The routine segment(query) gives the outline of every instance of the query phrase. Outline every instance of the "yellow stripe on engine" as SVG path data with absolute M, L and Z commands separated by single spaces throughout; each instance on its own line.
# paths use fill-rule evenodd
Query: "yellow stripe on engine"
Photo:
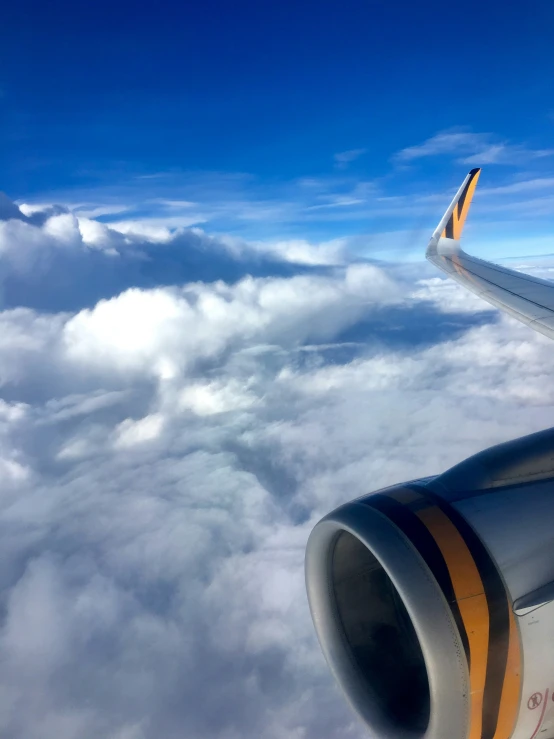
M 468 636 L 471 663 L 470 674 L 471 713 L 469 739 L 480 739 L 482 727 L 483 695 L 485 686 L 489 636 L 489 612 L 482 579 L 472 556 L 464 540 L 450 519 L 436 505 L 416 513 L 435 540 L 442 553 L 448 568 L 460 612 Z
M 458 602 L 461 615 L 467 631 L 471 657 L 470 683 L 471 699 L 471 714 L 469 739 L 480 739 L 482 727 L 483 706 L 489 639 L 489 611 L 485 594 L 481 594 Z
M 512 610 L 510 607 L 510 621 L 509 646 L 506 672 L 503 686 L 497 728 L 493 739 L 508 739 L 512 734 L 517 719 L 521 696 L 521 669 L 522 665 L 521 658 L 521 650 L 518 627 Z

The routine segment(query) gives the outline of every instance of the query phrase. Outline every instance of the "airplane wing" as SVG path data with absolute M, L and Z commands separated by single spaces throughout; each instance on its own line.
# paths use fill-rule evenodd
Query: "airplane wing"
M 481 170 L 477 168 L 469 172 L 430 240 L 426 253 L 427 259 L 455 280 L 487 302 L 500 309 L 539 332 L 554 339 L 554 282 L 534 277 L 470 256 L 460 247 L 460 239 Z

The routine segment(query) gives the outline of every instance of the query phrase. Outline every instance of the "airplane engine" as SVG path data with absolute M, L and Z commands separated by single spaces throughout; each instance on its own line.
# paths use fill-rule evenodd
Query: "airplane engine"
M 310 535 L 306 555 L 306 583 L 313 621 L 325 658 L 347 698 L 374 737 L 384 739 L 554 739 L 554 428 L 494 447 L 472 457 L 439 476 L 395 486 L 347 503 L 319 521 Z

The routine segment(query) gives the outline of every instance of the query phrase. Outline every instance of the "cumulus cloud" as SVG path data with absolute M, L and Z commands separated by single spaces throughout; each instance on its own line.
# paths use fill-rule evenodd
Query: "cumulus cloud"
M 325 269 L 228 277 L 225 252 L 204 245 L 219 279 L 175 279 L 174 284 L 134 285 L 133 261 L 123 258 L 130 236 L 97 230 L 73 214 L 57 213 L 38 225 L 12 219 L 6 222 L 30 252 L 10 273 L 10 283 L 31 264 L 39 269 L 43 253 L 68 255 L 89 248 L 107 275 L 112 264 L 123 264 L 122 288 L 89 304 L 62 310 L 31 308 L 12 286 L 14 307 L 0 311 L 0 473 L 0 590 L 2 598 L 0 688 L 0 735 L 9 739 L 140 739 L 194 737 L 214 739 L 313 739 L 317 737 L 362 739 L 364 733 L 333 684 L 316 641 L 305 597 L 303 571 L 304 548 L 311 526 L 332 507 L 381 486 L 438 472 L 488 445 L 550 425 L 554 400 L 547 379 L 554 343 L 493 311 L 457 286 L 416 266 L 384 268 L 343 260 Z M 158 251 L 147 252 L 154 270 Z M 83 289 L 81 272 L 70 274 Z
M 181 290 L 165 289 L 146 291 L 131 289 L 110 300 L 99 302 L 93 309 L 82 311 L 68 321 L 64 328 L 64 339 L 67 356 L 75 362 L 129 372 L 146 370 L 162 377 L 172 377 L 193 363 L 218 356 L 227 348 L 265 342 L 291 346 L 310 340 L 327 340 L 365 314 L 370 304 L 390 304 L 401 300 L 400 288 L 377 267 L 360 264 L 350 266 L 334 277 L 295 276 L 288 279 L 262 279 L 246 278 L 232 287 L 221 281 L 208 286 L 203 283 L 191 284 Z

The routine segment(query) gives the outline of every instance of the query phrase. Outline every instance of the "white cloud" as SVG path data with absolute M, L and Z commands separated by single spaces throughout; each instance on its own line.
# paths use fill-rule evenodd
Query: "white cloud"
M 80 245 L 81 239 L 79 228 L 79 223 L 76 217 L 70 213 L 53 216 L 47 219 L 43 227 L 43 232 L 59 245 Z
M 344 264 L 346 260 L 345 239 L 337 239 L 317 244 L 313 244 L 303 239 L 290 240 L 273 242 L 265 242 L 255 245 L 260 251 L 277 256 L 284 261 L 295 264 L 314 266 L 328 266 Z
M 164 423 L 164 419 L 162 415 L 158 414 L 152 414 L 136 421 L 129 419 L 125 420 L 119 424 L 115 431 L 115 448 L 122 448 L 131 447 L 141 443 L 153 441 L 159 437 L 162 431 Z
M 198 204 L 192 201 L 180 200 L 170 200 L 161 198 L 155 201 L 170 208 L 175 209 L 187 209 L 198 206 Z
M 125 221 L 112 222 L 109 226 L 110 230 L 118 232 L 128 236 L 141 238 L 156 243 L 163 243 L 172 240 L 176 234 L 176 229 L 181 230 L 187 227 L 200 224 L 206 220 L 202 215 L 195 215 L 193 216 L 178 216 L 171 218 L 158 218 L 140 219 Z
M 411 297 L 416 300 L 427 300 L 433 302 L 442 312 L 449 313 L 473 313 L 480 310 L 494 310 L 475 294 L 460 290 L 456 284 L 452 281 L 438 277 L 433 278 L 418 280 L 412 293 Z
M 22 214 L 28 217 L 39 213 L 43 213 L 48 211 L 51 207 L 51 203 L 20 203 L 18 207 Z
M 85 217 L 78 218 L 78 226 L 83 244 L 89 247 L 105 249 L 107 253 L 115 255 L 118 253 L 114 245 L 124 246 L 124 239 L 118 239 L 113 229 L 102 223 Z
M 493 134 L 454 130 L 447 130 L 438 133 L 428 139 L 421 144 L 408 147 L 398 152 L 393 159 L 399 163 L 409 163 L 422 158 L 443 155 L 455 155 L 458 162 L 472 166 L 481 166 L 489 164 L 525 164 L 530 161 L 554 155 L 554 149 L 530 149 L 524 146 L 495 140 Z
M 217 381 L 205 383 L 200 382 L 187 384 L 178 396 L 179 408 L 188 409 L 200 416 L 207 416 L 242 409 L 247 409 L 258 403 L 260 399 L 253 393 L 249 391 L 250 381 L 245 383 L 232 379 L 225 382 Z
M 131 209 L 130 207 L 124 204 L 106 205 L 92 205 L 80 204 L 78 205 L 74 205 L 71 209 L 79 218 L 94 219 L 103 216 L 107 216 L 118 215 Z
M 501 162 L 506 153 L 506 146 L 503 144 L 496 144 L 487 147 L 470 156 L 461 158 L 461 162 L 470 165 L 477 165 L 482 166 L 488 164 L 493 164 Z
M 348 165 L 365 154 L 367 150 L 364 148 L 360 148 L 356 149 L 353 149 L 337 153 L 334 156 L 335 165 L 340 169 L 344 169 L 348 167 Z
M 425 157 L 446 154 L 457 153 L 461 151 L 476 149 L 482 149 L 484 145 L 484 137 L 488 139 L 488 134 L 480 134 L 468 132 L 444 131 L 433 136 L 421 144 L 405 148 L 395 155 L 395 159 L 400 162 L 408 162 Z
M 554 177 L 542 177 L 528 180 L 520 180 L 506 185 L 502 185 L 494 187 L 479 187 L 479 194 L 482 196 L 518 194 L 536 190 L 545 190 L 550 191 L 554 190 Z
M 480 166 L 491 164 L 524 165 L 534 160 L 554 155 L 554 149 L 548 149 L 532 150 L 522 146 L 503 144 L 491 145 L 472 155 L 458 159 L 461 163 L 469 165 Z

